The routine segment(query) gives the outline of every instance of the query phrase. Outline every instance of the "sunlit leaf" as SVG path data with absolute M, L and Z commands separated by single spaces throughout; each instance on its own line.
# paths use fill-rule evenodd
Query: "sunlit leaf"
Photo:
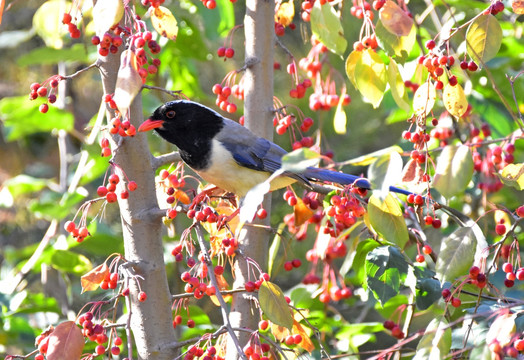
M 388 193 L 384 200 L 373 194 L 369 199 L 368 208 L 368 214 L 369 221 L 373 228 L 379 235 L 382 238 L 403 248 L 408 240 L 408 233 L 402 210 L 398 202 L 391 193 Z
M 471 228 L 466 228 L 462 227 L 456 230 L 442 241 L 438 258 L 435 267 L 438 279 L 442 282 L 452 282 L 458 277 L 467 273 L 473 264 L 476 250 L 477 241 Z
M 378 21 L 375 28 L 375 32 L 378 44 L 385 51 L 388 56 L 395 56 L 399 57 L 403 61 L 407 58 L 413 47 L 415 43 L 416 39 L 416 27 L 412 27 L 410 33 L 406 36 L 399 36 L 392 33 L 387 30 L 380 20 Z
M 390 32 L 398 36 L 405 36 L 409 35 L 413 27 L 413 18 L 411 17 L 392 0 L 387 0 L 383 7 L 381 8 L 379 13 L 380 19 L 385 28 Z
M 355 67 L 354 74 L 358 89 L 365 98 L 370 101 L 374 108 L 377 108 L 382 100 L 387 83 L 386 70 L 385 64 L 377 53 L 370 49 L 362 50 L 362 55 Z
M 347 116 L 345 111 L 343 107 L 343 97 L 345 93 L 341 94 L 341 95 L 335 111 L 334 119 L 333 123 L 335 132 L 340 135 L 346 134 L 347 128 Z
M 448 145 L 443 150 L 437 160 L 437 164 L 433 181 L 433 187 L 439 191 L 444 197 L 449 198 L 462 192 L 466 189 L 473 176 L 474 164 L 470 148 L 465 145 L 456 146 Z
M 17 58 L 17 64 L 22 66 L 49 64 L 55 64 L 62 61 L 85 61 L 87 55 L 85 45 L 80 43 L 78 43 L 66 48 L 58 49 L 47 47 L 39 47 Z
M 92 265 L 90 260 L 86 256 L 71 251 L 65 250 L 55 250 L 51 258 L 51 262 L 50 265 L 55 268 L 62 271 L 79 275 L 81 275 L 88 271 L 92 269 Z
M 311 11 L 310 16 L 311 29 L 316 38 L 321 42 L 330 50 L 340 55 L 344 53 L 347 47 L 347 42 L 344 36 L 342 26 L 340 21 L 340 17 L 329 3 L 322 5 L 320 1 L 316 1 Z
M 114 26 L 119 23 L 123 16 L 124 12 L 124 5 L 122 0 L 105 0 L 101 1 L 96 1 L 92 11 L 93 13 L 93 20 L 96 34 L 101 37 L 110 29 Z
M 158 33 L 162 36 L 167 38 L 171 40 L 176 40 L 178 32 L 178 28 L 177 21 L 174 16 L 169 9 L 162 6 L 159 6 L 153 10 L 151 14 L 151 19 L 153 26 Z
M 125 115 L 136 95 L 140 92 L 142 85 L 142 79 L 138 72 L 138 67 L 135 53 L 130 50 L 124 50 L 121 55 L 121 60 L 120 67 L 118 72 L 115 91 L 113 99 L 121 113 Z
M 513 0 L 512 3 L 512 8 L 515 14 L 521 15 L 524 14 L 524 0 Z
M 292 333 L 295 334 L 300 334 L 302 338 L 302 341 L 297 345 L 302 348 L 311 354 L 315 347 L 312 341 L 311 340 L 311 335 L 306 332 L 304 328 L 297 320 L 293 320 L 293 329 Z
M 88 291 L 93 291 L 97 289 L 109 273 L 109 269 L 105 263 L 102 263 L 91 270 L 87 273 L 81 276 L 82 293 Z
M 314 167 L 319 163 L 320 159 L 320 154 L 308 148 L 299 148 L 287 154 L 282 157 L 282 170 L 295 173 L 301 173 L 305 171 L 308 167 Z
M 509 164 L 505 166 L 501 173 L 497 173 L 500 179 L 505 185 L 514 187 L 518 190 L 524 190 L 524 164 L 519 163 L 517 164 Z
M 451 348 L 452 340 L 451 328 L 447 326 L 448 324 L 444 318 L 434 318 L 426 328 L 424 335 L 419 342 L 415 356 L 412 360 L 439 360 L 447 356 Z
M 399 145 L 394 145 L 389 147 L 364 155 L 358 157 L 344 162 L 345 164 L 357 166 L 366 166 L 371 164 L 376 161 L 379 157 L 392 152 L 396 152 L 400 154 L 404 151 Z
M 80 359 L 83 352 L 83 349 L 85 344 L 82 332 L 79 327 L 77 327 L 74 321 L 67 321 L 58 325 L 49 336 L 48 351 L 47 349 L 46 359 L 51 360 L 75 360 Z
M 368 173 L 369 178 L 374 185 L 374 189 L 380 190 L 384 192 L 388 192 L 390 186 L 396 185 L 401 182 L 401 179 L 403 163 L 401 156 L 398 152 L 393 151 L 379 157 L 369 168 Z
M 186 205 L 190 204 L 191 201 L 187 193 L 181 190 L 177 189 L 173 195 L 174 196 L 176 200 L 180 201 L 181 203 Z
M 227 290 L 229 289 L 229 285 L 227 281 L 223 275 L 217 275 L 215 274 L 219 290 L 222 291 Z M 210 296 L 211 301 L 217 306 L 220 306 L 220 304 L 216 296 L 217 295 L 214 295 Z M 223 295 L 224 302 L 228 302 L 232 297 L 232 295 Z
M 295 226 L 299 226 L 303 224 L 308 220 L 314 215 L 314 211 L 309 208 L 302 200 L 300 197 L 297 197 L 297 204 L 293 207 L 294 211 Z
M 434 86 L 428 81 L 419 86 L 414 96 L 413 105 L 413 109 L 415 113 L 420 116 L 424 116 L 428 114 L 432 110 L 435 103 L 436 95 L 436 91 Z
M 346 60 L 345 65 L 346 74 L 355 88 L 357 88 L 357 85 L 355 77 L 355 71 L 356 65 L 359 61 L 362 56 L 363 52 L 355 50 L 351 52 Z
M 269 249 L 268 260 L 268 273 L 271 277 L 272 275 L 274 266 L 282 241 L 282 234 L 286 226 L 285 223 L 281 223 L 278 228 L 276 232 L 270 247 Z
M 68 31 L 68 27 L 62 23 L 62 14 L 66 13 L 70 10 L 72 6 L 70 2 L 59 0 L 51 0 L 43 3 L 34 14 L 33 19 L 33 26 L 37 34 L 43 39 L 47 46 L 57 49 L 62 48 L 64 44 L 63 37 Z
M 478 17 L 468 28 L 466 35 L 467 49 L 468 55 L 472 57 L 477 63 L 481 63 L 480 58 L 484 63 L 495 57 L 499 50 L 501 45 L 503 36 L 501 27 L 496 17 L 490 14 L 483 14 Z
M 466 112 L 468 107 L 468 103 L 463 89 L 461 85 L 457 83 L 454 87 L 448 83 L 444 86 L 443 95 L 443 102 L 445 107 L 452 116 L 461 117 Z
M 390 59 L 390 63 L 387 67 L 387 77 L 393 98 L 398 106 L 407 112 L 411 111 L 411 106 L 408 101 L 407 91 L 400 73 L 398 67 L 397 63 L 392 59 Z
M 22 174 L 6 180 L 2 185 L 6 186 L 12 196 L 16 198 L 17 197 L 24 194 L 36 192 L 41 190 L 50 184 L 49 180 L 36 178 L 28 175 Z
M 293 318 L 291 314 L 289 306 L 286 301 L 282 290 L 275 284 L 268 281 L 263 281 L 259 289 L 259 298 L 260 306 L 265 316 L 275 324 L 279 325 L 292 330 L 293 322 Z
M 292 23 L 295 13 L 294 4 L 292 0 L 287 1 L 289 2 L 282 2 L 278 8 L 275 14 L 275 21 L 285 27 Z
M 498 316 L 493 322 L 490 327 L 486 336 L 486 342 L 490 344 L 496 341 L 503 347 L 510 344 L 514 339 L 516 327 L 515 320 L 518 314 L 512 313 L 508 313 Z

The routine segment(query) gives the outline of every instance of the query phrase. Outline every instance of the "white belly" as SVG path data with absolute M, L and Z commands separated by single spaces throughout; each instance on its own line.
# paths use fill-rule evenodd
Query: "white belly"
M 250 189 L 268 179 L 270 172 L 252 170 L 238 165 L 229 152 L 219 141 L 213 139 L 212 148 L 212 156 L 210 164 L 206 170 L 198 172 L 201 177 L 208 182 L 213 184 L 223 189 L 236 194 L 241 197 L 245 196 Z M 296 180 L 283 176 L 274 179 L 271 183 L 271 191 L 287 186 L 295 182 Z

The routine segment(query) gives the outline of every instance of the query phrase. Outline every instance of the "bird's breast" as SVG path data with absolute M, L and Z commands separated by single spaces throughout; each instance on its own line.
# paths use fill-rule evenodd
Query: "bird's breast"
M 263 171 L 259 171 L 247 168 L 240 165 L 235 161 L 230 151 L 225 148 L 218 140 L 213 140 L 211 146 L 210 157 L 208 162 L 206 168 L 197 170 L 198 174 L 205 180 L 225 190 L 236 194 L 241 197 L 245 196 L 250 189 L 268 179 L 271 173 Z M 286 177 L 279 177 L 271 182 L 271 190 L 275 190 L 291 184 L 296 180 Z

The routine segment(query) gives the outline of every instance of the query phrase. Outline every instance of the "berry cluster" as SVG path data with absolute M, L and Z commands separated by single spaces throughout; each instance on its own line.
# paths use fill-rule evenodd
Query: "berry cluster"
M 502 269 L 505 274 L 506 274 L 506 278 L 504 282 L 505 286 L 509 288 L 513 287 L 514 285 L 515 280 L 524 281 L 524 267 L 519 267 L 521 268 L 515 269 L 512 264 L 513 263 L 507 262 L 506 262 L 502 265 Z
M 53 332 L 54 328 L 50 327 L 35 338 L 35 345 L 36 345 L 39 352 L 40 353 L 35 356 L 35 360 L 44 360 L 45 358 L 44 356 L 47 352 L 50 338 L 49 335 Z
M 244 351 L 244 355 L 250 360 L 269 360 L 273 356 L 269 353 L 271 348 L 269 344 L 260 342 L 259 338 L 258 337 L 252 338 L 250 342 L 245 346 Z M 294 345 L 294 340 L 293 343 Z
M 475 148 L 473 154 L 474 166 L 475 170 L 481 174 L 481 180 L 478 184 L 479 189 L 491 193 L 496 192 L 502 189 L 503 185 L 497 175 L 498 170 L 502 169 L 508 165 L 514 162 L 513 152 L 515 151 L 515 147 L 513 143 L 508 142 L 502 146 L 494 144 L 484 149 L 484 154 L 480 148 Z M 477 137 L 472 139 L 472 143 L 482 142 L 481 138 Z M 484 137 L 491 133 L 486 123 L 486 132 L 483 131 Z
M 75 238 L 77 242 L 83 242 L 87 236 L 90 236 L 90 234 L 87 228 L 88 227 L 83 226 L 77 227 L 74 221 L 67 221 L 64 225 L 65 230 L 69 233 Z
M 443 299 L 448 303 L 450 303 L 453 307 L 458 308 L 461 304 L 461 300 L 457 297 L 452 296 L 450 289 L 446 288 L 447 289 L 443 289 L 441 294 L 442 294 Z
M 62 22 L 63 24 L 68 26 L 68 30 L 71 37 L 75 39 L 80 38 L 81 34 L 81 33 L 76 24 L 72 23 L 72 15 L 69 13 L 64 13 L 62 18 Z
M 229 113 L 235 113 L 237 110 L 237 105 L 229 101 L 229 97 L 232 95 L 236 97 L 237 99 L 242 100 L 244 99 L 244 90 L 242 86 L 238 84 L 235 84 L 231 87 L 227 86 L 223 86 L 219 84 L 215 84 L 212 89 L 212 92 L 217 95 L 216 104 L 220 109 Z
M 113 174 L 109 176 L 107 185 L 105 186 L 102 185 L 97 188 L 97 194 L 101 197 L 105 197 L 108 203 L 113 203 L 117 201 L 117 193 L 116 195 L 117 186 L 120 182 L 120 178 L 117 174 Z M 124 188 L 120 193 L 120 199 L 127 199 L 129 196 L 129 192 L 135 191 L 137 188 L 137 183 L 134 181 L 128 181 L 127 185 L 122 183 Z
M 109 348 L 108 343 L 109 337 L 107 336 L 106 329 L 100 324 L 93 323 L 94 317 L 92 312 L 87 312 L 78 318 L 78 323 L 82 328 L 82 332 L 83 336 L 89 339 L 89 340 L 98 344 L 95 348 L 95 354 L 100 355 L 104 354 Z M 119 355 L 121 351 L 120 347 L 123 343 L 120 337 L 116 336 L 113 341 L 113 346 L 110 347 L 111 354 L 115 356 Z
M 294 268 L 299 268 L 302 264 L 301 260 L 299 259 L 294 259 L 291 261 L 286 261 L 283 266 L 286 271 L 290 271 Z
M 112 289 L 112 290 L 117 288 L 119 279 L 119 275 L 117 271 L 112 273 L 108 272 L 100 285 L 100 288 L 104 290 Z
M 402 339 L 406 336 L 400 327 L 400 325 L 391 320 L 385 320 L 383 324 L 384 328 L 391 331 L 391 335 L 396 338 L 398 339 Z
M 420 250 L 418 244 L 417 245 L 417 249 L 418 253 L 416 257 L 416 262 L 421 263 L 423 263 L 425 260 L 424 254 L 426 255 L 430 255 L 433 251 L 430 245 L 424 245 L 422 248 L 422 252 L 423 254 L 420 253 Z M 430 221 L 433 221 L 433 218 L 430 216 L 426 216 L 426 221 L 428 218 L 432 220 Z
M 233 48 L 231 47 L 219 47 L 217 50 L 217 56 L 220 57 L 224 57 L 224 60 L 228 59 L 226 58 L 231 58 L 234 56 L 235 52 Z
M 49 109 L 48 103 L 52 104 L 56 102 L 57 98 L 55 93 L 58 86 L 60 80 L 62 80 L 61 76 L 55 75 L 46 80 L 43 84 L 35 83 L 30 84 L 30 90 L 29 99 L 34 100 L 40 97 L 42 98 L 46 98 L 46 102 L 41 104 L 39 107 L 39 111 L 42 113 L 47 113 Z M 47 85 L 49 85 L 49 91 L 47 86 Z
M 101 156 L 103 157 L 107 157 L 111 156 L 112 152 L 110 146 L 109 140 L 107 138 L 103 138 L 100 140 L 101 152 Z
M 430 51 L 427 55 L 421 55 L 418 59 L 418 63 L 424 66 L 427 70 L 431 77 L 435 82 L 434 86 L 438 90 L 443 89 L 444 83 L 439 79 L 449 67 L 453 66 L 455 62 L 455 58 L 452 56 L 443 54 L 439 54 L 439 48 L 437 48 L 434 40 L 428 40 L 424 46 Z M 455 75 L 448 74 L 448 81 L 451 86 L 457 85 L 458 81 Z
M 365 208 L 355 196 L 345 196 L 333 195 L 329 200 L 330 206 L 325 208 L 325 214 L 333 219 L 333 222 L 328 221 L 322 231 L 327 234 L 328 233 L 333 237 L 340 235 L 345 230 L 355 224 L 356 220 L 364 215 L 366 211 Z M 360 196 L 364 196 L 367 194 L 365 190 L 360 191 Z M 334 253 L 339 253 L 339 251 L 334 251 Z
M 118 52 L 118 48 L 123 44 L 123 40 L 121 36 L 117 35 L 113 35 L 107 32 L 102 36 L 102 39 L 96 35 L 91 38 L 91 43 L 96 46 L 98 46 L 98 52 L 100 56 L 107 56 L 109 53 L 114 54 Z

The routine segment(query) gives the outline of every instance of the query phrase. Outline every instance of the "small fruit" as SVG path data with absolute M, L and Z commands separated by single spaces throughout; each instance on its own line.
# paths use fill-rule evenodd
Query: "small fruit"
M 147 297 L 147 295 L 144 291 L 140 291 L 138 295 L 138 299 L 141 303 L 142 302 L 146 301 Z

